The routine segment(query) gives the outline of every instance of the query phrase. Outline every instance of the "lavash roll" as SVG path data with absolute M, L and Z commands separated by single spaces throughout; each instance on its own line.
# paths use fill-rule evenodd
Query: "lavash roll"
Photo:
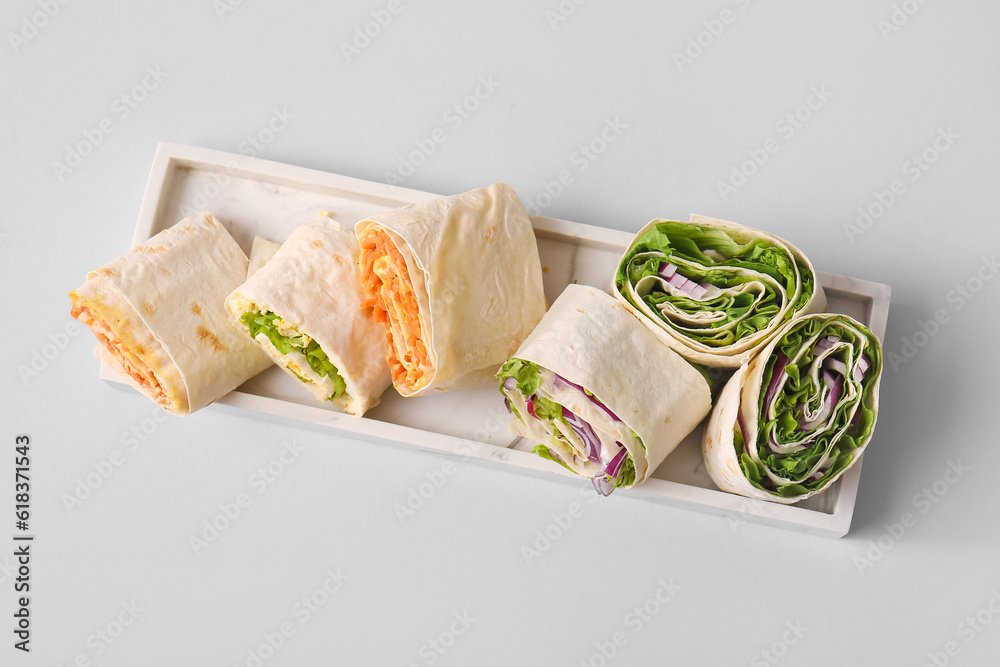
M 185 416 L 216 400 L 269 366 L 269 358 L 233 327 L 223 305 L 226 295 L 245 280 L 249 260 L 220 222 L 205 212 L 186 218 L 89 274 L 84 284 L 70 293 L 72 315 L 89 327 L 99 339 L 98 357 L 122 373 L 132 386 L 171 413 Z
M 871 440 L 878 412 L 882 357 L 880 342 L 868 328 L 845 314 L 812 314 L 787 322 L 757 357 L 741 366 L 722 390 L 704 432 L 702 448 L 707 471 L 720 489 L 752 498 L 787 504 L 801 501 L 825 490 L 859 459 Z
M 365 306 L 385 328 L 387 356 L 396 390 L 403 396 L 415 396 L 458 387 L 474 387 L 489 384 L 501 363 L 510 356 L 543 316 L 546 307 L 539 256 L 531 222 L 519 198 L 510 185 L 501 183 L 420 204 L 382 212 L 358 222 L 354 228 L 361 245 L 360 263 Z
M 258 316 L 269 320 L 269 326 L 259 327 L 254 340 L 281 368 L 301 381 L 317 400 L 330 402 L 351 414 L 359 416 L 379 403 L 380 396 L 390 383 L 389 370 L 384 357 L 384 332 L 361 308 L 360 285 L 357 270 L 358 244 L 355 236 L 329 217 L 319 216 L 296 229 L 266 263 L 228 296 L 226 306 L 240 330 L 250 337 L 248 326 L 258 324 Z
M 709 383 L 699 370 L 662 343 L 618 301 L 595 287 L 570 284 L 500 372 L 500 388 L 512 412 L 511 431 L 527 439 L 531 450 L 591 479 L 602 494 L 643 482 L 712 409 Z
M 620 261 L 611 292 L 667 345 L 690 360 L 703 366 L 737 368 L 771 340 L 779 328 L 792 317 L 826 310 L 826 297 L 809 260 L 798 248 L 777 236 L 732 222 L 692 214 L 690 222 L 659 219 L 649 222 L 635 237 Z

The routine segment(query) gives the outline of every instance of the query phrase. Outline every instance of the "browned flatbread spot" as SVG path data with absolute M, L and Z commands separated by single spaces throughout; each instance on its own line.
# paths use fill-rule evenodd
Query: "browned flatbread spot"
M 104 277 L 113 277 L 120 276 L 120 273 L 116 269 L 109 267 L 103 267 L 93 272 Z
M 148 315 L 152 315 L 154 311 L 154 307 L 152 303 L 148 301 L 144 301 L 142 305 L 144 312 Z
M 323 240 L 319 239 L 312 239 L 314 240 L 310 241 L 309 246 L 313 248 L 319 248 L 324 246 Z
M 347 263 L 345 259 L 342 256 L 338 255 L 334 257 L 335 264 L 336 263 L 342 265 L 343 265 Z
M 227 349 L 216 336 L 215 334 L 203 326 L 199 326 L 196 331 L 201 342 L 212 347 L 217 352 L 223 353 L 227 351 Z
M 190 234 L 195 232 L 195 230 L 193 226 L 189 225 L 185 225 L 179 228 L 179 230 L 183 233 Z
M 205 218 L 206 222 L 211 226 L 213 226 L 217 223 L 211 214 L 206 214 Z
M 199 315 L 202 313 L 201 308 L 197 302 L 192 302 L 190 305 L 190 309 L 193 314 Z
M 168 276 L 172 274 L 171 273 L 166 267 L 160 267 L 160 270 L 163 274 Z
M 165 251 L 167 249 L 162 246 L 157 246 L 153 247 L 149 246 L 140 246 L 133 250 L 136 252 L 141 252 L 145 254 L 153 254 Z

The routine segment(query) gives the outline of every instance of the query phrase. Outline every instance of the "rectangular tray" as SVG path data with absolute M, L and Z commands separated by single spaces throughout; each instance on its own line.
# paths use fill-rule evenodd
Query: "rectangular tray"
M 325 210 L 350 230 L 355 222 L 378 211 L 435 199 L 437 195 L 209 149 L 162 143 L 157 148 L 132 243 L 133 247 L 192 213 L 206 209 L 221 220 L 248 254 L 255 235 L 280 243 L 298 226 Z M 506 429 L 509 418 L 496 387 L 446 392 L 438 395 L 405 399 L 389 389 L 378 406 L 359 419 L 318 402 L 295 380 L 274 366 L 216 402 L 321 428 L 330 428 L 359 437 L 495 465 L 514 471 L 579 484 L 590 483 L 535 454 L 510 448 L 519 440 Z M 716 490 L 702 463 L 699 426 L 640 487 L 615 492 L 654 502 L 728 516 L 732 524 L 754 522 L 840 538 L 849 531 L 861 469 L 861 460 L 827 491 L 804 502 L 790 506 L 744 498 Z M 541 216 L 531 216 L 541 259 L 546 296 L 550 303 L 573 281 L 606 289 L 633 234 Z M 831 311 L 849 314 L 870 327 L 880 338 L 884 337 L 890 293 L 889 286 L 818 271 Z M 115 370 L 102 364 L 101 379 L 127 386 Z

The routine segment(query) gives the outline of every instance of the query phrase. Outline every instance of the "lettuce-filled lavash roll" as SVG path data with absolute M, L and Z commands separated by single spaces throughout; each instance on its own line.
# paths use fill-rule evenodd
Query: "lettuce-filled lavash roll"
M 612 289 L 616 297 L 637 315 L 664 343 L 693 362 L 712 367 L 738 367 L 771 339 L 777 330 L 793 316 L 826 310 L 826 299 L 809 260 L 790 243 L 770 234 L 727 221 L 693 215 L 690 222 L 656 219 L 640 230 L 620 261 Z
M 878 412 L 879 383 L 882 370 L 882 355 L 879 341 L 868 328 L 844 314 L 812 314 L 788 322 L 753 360 L 739 368 L 721 392 L 704 433 L 703 453 L 707 471 L 720 489 L 742 495 L 787 504 L 802 500 L 826 489 L 859 458 L 871 439 Z
M 481 189 L 376 214 L 356 224 L 355 229 L 361 248 L 360 263 L 364 305 L 384 330 L 393 384 L 402 396 L 414 396 L 436 390 L 487 385 L 501 365 L 539 322 L 546 309 L 540 262 L 532 226 L 523 205 L 510 185 L 499 183 Z
M 607 497 L 615 488 L 641 484 L 708 413 L 711 407 L 710 385 L 700 371 L 663 344 L 615 299 L 597 288 L 569 284 L 533 332 L 499 371 L 500 389 L 512 414 L 511 431 L 527 439 L 532 451 L 590 479 L 598 491 Z
M 168 411 L 182 416 L 198 410 L 232 390 L 270 365 L 269 358 L 232 325 L 223 305 L 227 294 L 246 279 L 248 259 L 220 222 L 206 212 L 186 218 L 88 275 L 86 282 L 71 293 L 72 315 L 93 331 L 99 342 L 98 357 L 123 374 L 132 386 Z
M 258 344 L 283 369 L 303 382 L 318 401 L 330 401 L 347 412 L 359 416 L 379 402 L 381 394 L 390 384 L 389 371 L 384 356 L 384 332 L 362 311 L 360 285 L 357 269 L 358 245 L 355 236 L 329 217 L 320 216 L 297 228 L 266 263 L 226 298 L 226 306 L 239 327 Z

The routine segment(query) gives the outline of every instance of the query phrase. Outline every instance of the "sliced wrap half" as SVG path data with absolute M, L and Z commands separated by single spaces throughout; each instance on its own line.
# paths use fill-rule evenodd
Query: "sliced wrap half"
M 826 310 L 826 299 L 809 260 L 790 243 L 770 234 L 727 221 L 692 214 L 690 222 L 655 219 L 641 229 L 619 262 L 612 292 L 654 332 L 661 341 L 693 362 L 712 367 L 738 367 L 771 339 L 779 328 L 793 316 Z
M 381 394 L 390 384 L 389 370 L 384 357 L 384 331 L 361 309 L 361 293 L 357 269 L 358 245 L 355 237 L 330 218 L 319 216 L 296 229 L 266 263 L 228 296 L 226 306 L 239 328 L 259 345 L 284 370 L 300 380 L 318 401 L 329 401 L 349 413 L 359 416 L 379 402 Z
M 510 356 L 543 316 L 546 308 L 539 257 L 531 223 L 521 202 L 511 186 L 500 183 L 422 204 L 382 212 L 357 223 L 355 229 L 361 248 L 360 263 L 364 306 L 383 329 L 393 384 L 403 397 L 460 387 L 488 385 L 500 364 Z
M 816 314 L 798 318 L 786 324 L 752 362 L 744 363 L 724 387 L 705 430 L 703 442 L 704 461 L 709 474 L 720 489 L 749 497 L 787 504 L 797 502 L 825 490 L 860 458 L 871 438 L 878 413 L 878 390 L 883 365 L 879 340 L 868 328 L 844 314 Z
M 700 371 L 664 345 L 615 299 L 597 288 L 570 284 L 513 357 L 504 364 L 498 375 L 508 409 L 512 412 L 511 431 L 527 439 L 532 451 L 592 480 L 597 491 L 606 496 L 619 487 L 630 487 L 647 479 L 670 452 L 692 431 L 711 409 L 710 385 Z
M 97 335 L 99 358 L 122 373 L 135 388 L 169 412 L 182 416 L 194 412 L 232 390 L 270 365 L 269 358 L 232 325 L 223 305 L 226 295 L 245 280 L 249 260 L 220 222 L 206 212 L 185 219 L 90 274 L 83 285 L 69 294 L 72 304 L 71 314 Z

